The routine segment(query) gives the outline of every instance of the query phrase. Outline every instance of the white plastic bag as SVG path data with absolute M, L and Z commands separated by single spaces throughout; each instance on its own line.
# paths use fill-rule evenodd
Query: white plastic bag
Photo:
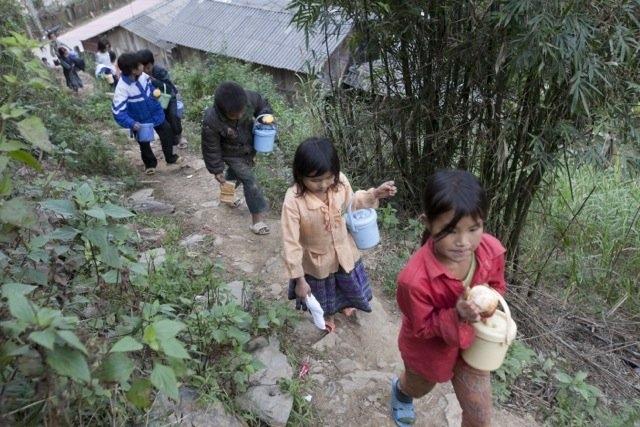
M 324 313 L 322 308 L 317 300 L 313 295 L 314 294 L 310 294 L 306 297 L 305 302 L 308 310 L 312 316 L 314 325 L 323 331 L 326 327 L 324 317 Z

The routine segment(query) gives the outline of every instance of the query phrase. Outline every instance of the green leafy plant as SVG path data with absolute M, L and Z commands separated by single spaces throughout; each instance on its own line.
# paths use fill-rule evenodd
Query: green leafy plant
M 35 252 L 33 256 L 42 255 L 43 246 L 51 240 L 80 244 L 84 247 L 85 260 L 93 267 L 98 286 L 103 282 L 110 284 L 116 284 L 121 282 L 123 278 L 123 271 L 130 270 L 138 274 L 146 274 L 146 266 L 134 260 L 135 252 L 127 244 L 131 237 L 131 230 L 121 225 L 109 223 L 110 221 L 133 217 L 133 213 L 117 205 L 107 202 L 101 203 L 89 184 L 85 183 L 77 187 L 71 199 L 57 199 L 47 200 L 42 203 L 43 208 L 56 214 L 65 222 L 65 226 L 58 228 L 48 235 L 42 236 L 32 248 Z
M 392 205 L 388 204 L 378 210 L 379 215 L 380 219 L 380 223 L 383 229 L 390 230 L 395 229 L 400 223 L 400 222 L 397 216 L 397 211 Z

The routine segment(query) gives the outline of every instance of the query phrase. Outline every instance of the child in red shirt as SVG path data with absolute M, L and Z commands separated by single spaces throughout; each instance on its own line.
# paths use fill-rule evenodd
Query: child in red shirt
M 404 374 L 392 381 L 391 410 L 396 425 L 403 427 L 413 424 L 416 419 L 412 400 L 428 394 L 437 383 L 451 380 L 462 409 L 462 426 L 490 426 L 492 411 L 490 373 L 469 367 L 460 356 L 460 351 L 471 346 L 475 338 L 472 323 L 481 319 L 477 305 L 465 300 L 464 295 L 475 284 L 486 283 L 502 294 L 506 288 L 504 275 L 505 249 L 496 238 L 483 232 L 483 223 L 487 207 L 486 193 L 477 179 L 469 172 L 458 170 L 438 171 L 427 180 L 423 201 L 425 229 L 422 246 L 410 259 L 398 276 L 397 301 L 403 315 L 398 341 L 400 351 L 405 367 Z

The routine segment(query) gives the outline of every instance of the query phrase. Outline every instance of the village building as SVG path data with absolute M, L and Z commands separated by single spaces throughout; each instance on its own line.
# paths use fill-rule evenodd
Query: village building
M 351 28 L 349 22 L 340 25 L 330 24 L 307 34 L 292 23 L 293 12 L 287 9 L 288 0 L 137 0 L 131 4 L 77 28 L 61 36 L 62 40 L 79 40 L 86 51 L 95 51 L 100 37 L 107 37 L 116 53 L 139 50 L 145 48 L 151 50 L 159 63 L 169 66 L 174 62 L 216 54 L 259 66 L 273 76 L 278 88 L 286 92 L 292 92 L 301 76 L 310 75 L 316 76 L 328 84 L 340 84 L 351 62 L 348 45 Z M 126 10 L 135 4 L 139 11 L 133 15 Z

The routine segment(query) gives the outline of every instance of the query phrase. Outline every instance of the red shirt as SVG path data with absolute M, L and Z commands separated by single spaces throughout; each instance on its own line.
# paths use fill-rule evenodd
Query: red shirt
M 454 366 L 458 358 L 460 350 L 468 348 L 473 342 L 475 335 L 473 327 L 459 318 L 455 305 L 464 290 L 463 281 L 455 279 L 437 259 L 434 253 L 433 243 L 431 239 L 411 257 L 403 270 L 399 273 L 397 281 L 397 302 L 403 314 L 402 325 L 399 335 L 398 342 L 402 358 L 407 366 L 430 382 L 446 382 L 452 378 Z M 477 266 L 470 286 L 482 283 L 488 284 L 502 294 L 507 290 L 504 276 L 505 262 L 505 249 L 495 237 L 485 233 L 475 253 Z

